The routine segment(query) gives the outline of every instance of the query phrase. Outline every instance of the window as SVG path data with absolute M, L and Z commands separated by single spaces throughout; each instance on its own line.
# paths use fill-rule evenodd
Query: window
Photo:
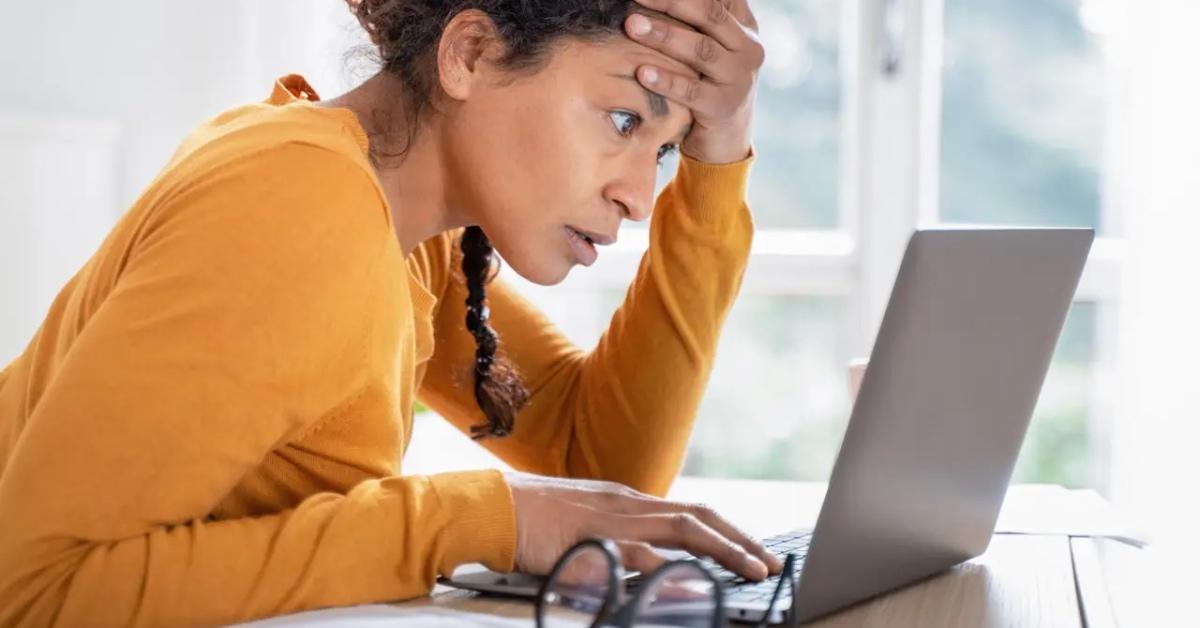
M 1111 62 L 1095 0 L 925 0 L 861 2 L 830 0 L 765 0 L 755 5 L 768 58 L 761 74 L 755 125 L 756 159 L 749 194 L 758 229 L 743 290 L 728 319 L 684 468 L 688 475 L 819 480 L 827 479 L 850 411 L 846 365 L 852 358 L 868 355 L 907 239 L 915 227 L 942 224 L 1096 226 L 1101 233 L 1047 377 L 1013 481 L 1103 487 L 1107 426 L 1102 386 L 1111 354 L 1119 261 L 1119 220 L 1107 198 L 1106 156 L 1111 149 Z M 545 289 L 508 276 L 581 346 L 593 346 L 622 298 L 647 242 L 644 225 L 630 225 L 594 268 L 575 271 L 563 285 Z M 660 187 L 674 174 L 675 161 L 668 161 L 660 174 Z
M 1103 36 L 1093 31 L 1096 0 L 945 0 L 945 24 L 940 175 L 940 218 L 949 222 L 1097 227 L 1105 234 L 1118 227 L 1104 214 L 1103 183 L 1105 132 L 1108 126 L 1107 65 Z

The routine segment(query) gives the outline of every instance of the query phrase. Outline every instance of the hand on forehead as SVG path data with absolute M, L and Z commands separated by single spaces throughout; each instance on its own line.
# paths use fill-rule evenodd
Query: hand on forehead
M 669 69 L 694 78 L 699 78 L 700 74 L 688 64 L 671 57 L 656 49 L 635 40 L 626 34 L 625 39 L 638 46 L 639 50 L 648 53 L 648 59 L 638 61 L 642 63 L 651 62 Z M 699 32 L 694 26 L 663 12 L 635 4 L 634 9 L 630 12 L 642 15 L 673 27 L 695 32 Z
M 703 160 L 725 163 L 742 159 L 750 152 L 750 128 L 757 75 L 765 57 L 765 50 L 758 36 L 756 20 L 746 0 L 636 0 L 637 6 L 624 23 L 626 33 L 633 41 L 657 52 L 658 59 L 647 58 L 636 72 L 636 78 L 646 88 L 688 108 L 692 112 L 695 124 L 682 146 L 685 153 Z

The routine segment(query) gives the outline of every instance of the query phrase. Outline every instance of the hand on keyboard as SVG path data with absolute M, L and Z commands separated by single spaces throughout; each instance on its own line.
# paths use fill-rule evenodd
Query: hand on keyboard
M 666 560 L 654 548 L 679 548 L 699 556 L 710 556 L 723 566 L 747 579 L 760 580 L 782 569 L 782 561 L 758 542 L 738 529 L 711 509 L 701 505 L 664 500 L 613 482 L 557 478 L 510 472 L 506 477 L 512 492 L 516 511 L 517 537 L 516 569 L 527 573 L 546 574 L 565 550 L 584 538 L 595 537 L 611 538 L 617 543 L 625 568 L 631 571 L 649 572 Z

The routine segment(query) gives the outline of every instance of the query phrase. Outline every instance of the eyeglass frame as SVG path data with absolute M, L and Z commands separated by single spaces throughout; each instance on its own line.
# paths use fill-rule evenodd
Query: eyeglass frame
M 599 549 L 606 557 L 608 564 L 608 584 L 603 604 L 595 612 L 590 628 L 613 626 L 617 628 L 630 628 L 634 619 L 633 615 L 649 586 L 642 586 L 626 600 L 617 599 L 627 592 L 624 567 L 620 559 L 620 552 L 615 542 L 606 538 L 588 538 L 578 542 L 563 552 L 547 576 L 540 584 L 535 604 L 535 621 L 538 628 L 543 628 L 545 605 L 550 586 L 570 559 L 578 552 L 589 546 Z M 713 609 L 712 628 L 720 628 L 727 625 L 724 606 L 725 588 L 708 567 L 693 559 L 673 559 L 665 562 L 643 576 L 644 583 L 654 583 L 658 577 L 677 566 L 686 566 L 695 569 L 713 585 L 715 603 Z M 754 628 L 764 628 L 769 625 L 770 617 L 780 596 L 784 582 L 788 582 L 793 604 L 795 597 L 795 568 L 796 556 L 789 552 L 786 556 L 780 577 L 761 619 Z

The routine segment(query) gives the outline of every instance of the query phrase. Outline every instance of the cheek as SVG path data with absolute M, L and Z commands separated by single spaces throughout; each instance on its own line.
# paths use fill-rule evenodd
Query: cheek
M 474 142 L 470 149 L 479 177 L 474 184 L 480 188 L 479 219 L 500 237 L 499 231 L 506 231 L 506 240 L 515 245 L 526 231 L 529 237 L 545 238 L 545 230 L 559 226 L 581 208 L 599 192 L 595 177 L 599 155 L 595 121 L 571 102 L 528 94 L 505 94 L 475 116 L 473 137 L 464 137 L 464 142 Z
M 582 189 L 595 165 L 595 125 L 574 103 L 561 99 L 532 97 L 524 106 L 513 108 L 505 132 L 510 150 L 506 151 L 512 179 L 524 183 L 523 192 L 531 197 L 527 201 L 546 210 L 557 210 L 578 204 L 587 190 Z
M 487 104 L 461 110 L 449 132 L 454 141 L 449 153 L 455 156 L 455 177 L 463 181 L 451 183 L 461 190 L 464 206 L 487 232 L 497 250 L 518 273 L 538 283 L 552 283 L 562 278 L 570 252 L 561 225 L 579 221 L 582 214 L 597 205 L 603 161 L 603 128 L 598 123 L 600 114 L 575 102 L 533 94 L 515 93 L 511 90 L 480 101 Z

